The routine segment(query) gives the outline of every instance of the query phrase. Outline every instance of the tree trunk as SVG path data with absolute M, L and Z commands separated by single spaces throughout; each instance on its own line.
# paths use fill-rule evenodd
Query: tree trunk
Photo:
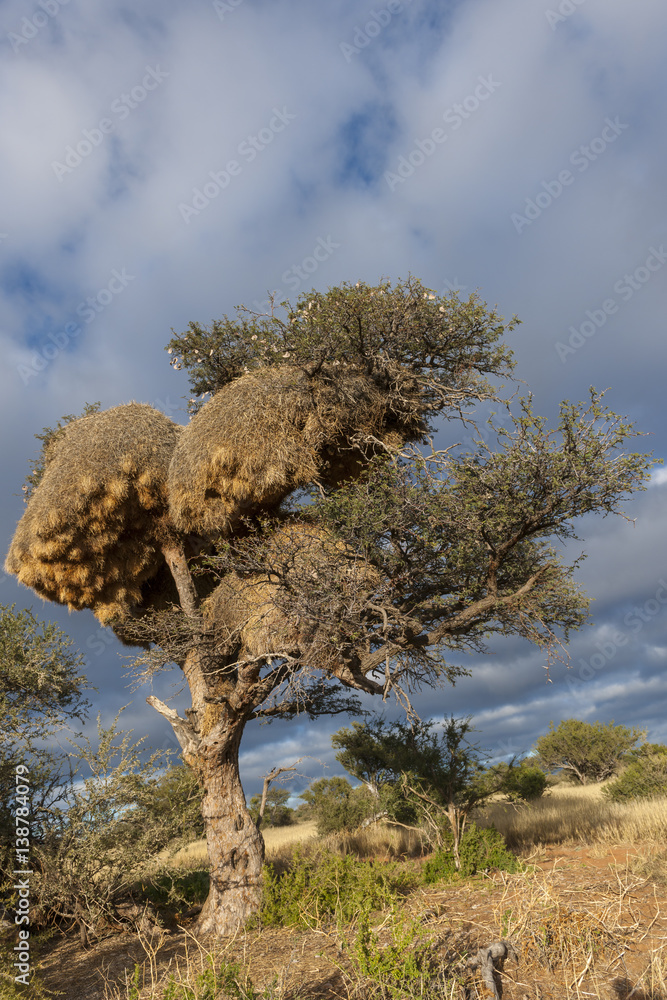
M 210 865 L 210 891 L 197 923 L 198 934 L 222 936 L 235 933 L 253 915 L 259 910 L 261 899 L 261 878 L 264 855 L 264 841 L 247 808 L 239 773 L 238 758 L 243 723 L 237 723 L 221 738 L 220 731 L 216 726 L 216 738 L 211 741 L 204 738 L 199 746 L 198 763 L 205 791 L 202 810 Z

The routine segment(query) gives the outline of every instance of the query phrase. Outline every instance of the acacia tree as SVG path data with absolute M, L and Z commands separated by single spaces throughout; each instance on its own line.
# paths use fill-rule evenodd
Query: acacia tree
M 551 721 L 549 731 L 536 741 L 536 748 L 540 762 L 546 769 L 567 771 L 579 783 L 586 784 L 590 781 L 601 782 L 615 775 L 628 755 L 646 736 L 646 731 L 615 724 L 613 720 L 605 724 L 599 722 L 591 723 L 575 719 L 561 720 L 557 728 Z
M 621 500 L 648 478 L 649 458 L 622 450 L 633 429 L 605 408 L 594 392 L 588 405 L 563 404 L 558 429 L 550 433 L 524 400 L 517 416 L 470 452 L 419 450 L 438 416 L 466 419 L 465 406 L 497 396 L 487 377 L 509 375 L 512 359 L 500 337 L 513 328 L 475 298 L 439 297 L 413 279 L 397 284 L 343 286 L 303 297 L 282 316 L 241 312 L 205 328 L 195 324 L 168 345 L 174 367 L 188 368 L 195 397 L 193 420 L 183 430 L 149 408 L 133 404 L 72 422 L 45 453 L 44 471 L 16 533 L 6 566 L 29 586 L 74 608 L 89 607 L 127 643 L 145 647 L 137 662 L 150 670 L 173 660 L 182 667 L 193 701 L 184 718 L 152 696 L 148 700 L 171 724 L 204 790 L 203 811 L 211 869 L 211 889 L 199 920 L 200 932 L 230 933 L 259 907 L 263 840 L 247 809 L 237 766 L 241 736 L 250 720 L 355 710 L 357 692 L 396 697 L 409 709 L 411 692 L 423 685 L 445 685 L 464 672 L 455 660 L 462 650 L 483 651 L 490 635 L 518 635 L 550 648 L 587 619 L 587 601 L 548 542 L 573 536 L 572 519 L 591 512 L 618 513 Z
M 460 719 L 449 717 L 439 731 L 433 722 L 415 721 L 410 725 L 397 720 L 388 724 L 382 719 L 341 729 L 332 737 L 332 746 L 342 748 L 335 758 L 352 774 L 363 780 L 372 788 L 384 785 L 398 792 L 408 802 L 437 846 L 442 848 L 446 827 L 452 836 L 452 849 L 456 870 L 461 868 L 459 846 L 471 811 L 498 791 L 504 790 L 508 772 L 507 766 L 485 768 L 481 749 L 467 738 L 473 731 L 470 718 Z M 400 801 L 395 795 L 386 801 L 391 815 L 396 816 L 396 808 L 400 809 Z M 515 770 L 513 761 L 508 770 Z

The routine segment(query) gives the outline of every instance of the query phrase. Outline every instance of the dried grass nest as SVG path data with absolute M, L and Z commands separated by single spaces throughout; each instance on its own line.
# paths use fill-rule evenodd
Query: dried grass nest
M 271 509 L 296 488 L 319 482 L 333 484 L 360 473 L 378 441 L 395 447 L 424 435 L 424 423 L 413 413 L 399 427 L 395 414 L 387 412 L 387 395 L 371 378 L 329 365 L 313 376 L 301 369 L 285 366 L 266 367 L 243 375 L 218 391 L 203 407 L 184 430 L 174 452 L 169 473 L 170 510 L 173 522 L 181 531 L 228 535 L 234 533 L 243 517 Z
M 182 428 L 149 405 L 134 402 L 80 418 L 67 426 L 47 450 L 44 474 L 17 525 L 4 568 L 43 597 L 67 605 L 71 609 L 91 608 L 103 625 L 126 613 L 141 600 L 142 585 L 157 574 L 164 562 L 160 549 L 162 542 L 173 533 L 168 516 L 168 467 Z
M 240 658 L 287 652 L 298 656 L 319 649 L 317 620 L 290 608 L 290 597 L 284 593 L 279 577 L 298 578 L 302 587 L 312 581 L 313 591 L 317 588 L 320 575 L 332 578 L 343 593 L 373 586 L 376 581 L 374 571 L 355 554 L 351 547 L 320 526 L 291 518 L 276 528 L 266 544 L 265 557 L 268 572 L 243 575 L 233 571 L 226 574 L 202 606 L 205 622 L 215 631 L 219 645 L 237 650 Z M 323 668 L 322 653 L 321 649 L 316 653 L 317 665 Z M 334 613 L 325 590 L 327 612 Z M 330 632 L 325 630 L 326 645 L 331 647 Z

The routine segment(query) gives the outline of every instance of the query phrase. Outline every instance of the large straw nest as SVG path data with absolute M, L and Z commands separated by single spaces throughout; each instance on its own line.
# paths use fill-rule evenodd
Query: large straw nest
M 279 579 L 287 578 L 297 583 L 297 588 L 317 590 L 320 574 L 331 581 L 333 572 L 334 584 L 344 593 L 362 587 L 373 587 L 375 574 L 347 545 L 319 526 L 292 520 L 277 528 L 267 544 L 264 559 L 267 572 L 242 575 L 234 571 L 227 573 L 201 607 L 206 621 L 215 633 L 220 646 L 237 651 L 240 658 L 285 653 L 300 656 L 319 647 L 318 639 L 321 623 L 301 607 L 293 606 Z M 330 611 L 327 590 L 322 593 Z M 325 643 L 330 647 L 330 637 L 326 634 Z
M 132 403 L 83 417 L 67 426 L 47 451 L 44 473 L 17 527 L 4 568 L 18 577 L 19 581 L 47 599 L 68 605 L 70 609 L 92 608 L 102 624 L 127 613 L 130 607 L 141 600 L 141 586 L 158 572 L 163 562 L 160 545 L 171 534 L 168 518 L 167 476 L 169 464 L 181 428 L 149 405 Z
M 228 535 L 236 531 L 243 517 L 271 509 L 296 488 L 318 482 L 334 484 L 347 477 L 358 476 L 374 447 L 364 448 L 364 442 L 373 439 L 396 445 L 406 438 L 391 414 L 387 413 L 385 395 L 371 378 L 330 365 L 312 376 L 300 369 L 285 366 L 267 367 L 246 374 L 220 389 L 204 406 L 185 429 L 174 452 L 169 473 L 170 510 L 174 523 L 181 531 Z M 415 425 L 410 434 L 423 434 L 423 424 Z

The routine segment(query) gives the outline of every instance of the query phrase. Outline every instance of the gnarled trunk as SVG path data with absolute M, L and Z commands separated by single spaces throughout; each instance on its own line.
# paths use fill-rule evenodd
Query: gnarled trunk
M 238 759 L 243 723 L 237 723 L 221 738 L 219 728 L 214 741 L 202 740 L 199 748 L 198 763 L 205 791 L 202 811 L 210 865 L 210 891 L 197 923 L 197 933 L 222 936 L 234 933 L 259 909 L 261 898 L 261 876 L 264 857 L 264 841 L 247 808 L 239 773 Z

